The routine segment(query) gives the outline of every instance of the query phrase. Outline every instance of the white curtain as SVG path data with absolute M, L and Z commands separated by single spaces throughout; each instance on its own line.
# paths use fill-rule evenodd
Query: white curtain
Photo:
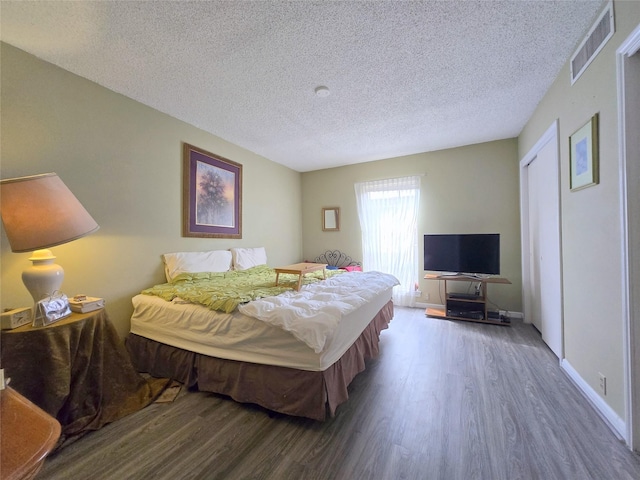
M 393 288 L 393 301 L 398 306 L 415 306 L 414 290 L 418 280 L 419 258 L 417 224 L 420 195 L 420 176 L 412 176 L 357 183 L 355 187 L 359 219 L 362 232 L 363 270 L 375 270 L 393 274 L 402 284 Z

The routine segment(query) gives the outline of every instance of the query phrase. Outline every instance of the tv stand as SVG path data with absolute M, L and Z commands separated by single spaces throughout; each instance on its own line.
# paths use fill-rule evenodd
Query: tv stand
M 426 316 L 445 319 L 469 321 L 499 325 L 510 325 L 509 321 L 501 319 L 499 313 L 489 310 L 488 311 L 487 284 L 512 284 L 508 279 L 500 277 L 495 277 L 477 278 L 465 275 L 449 275 L 427 274 L 424 278 L 428 280 L 438 280 L 444 282 L 445 296 L 445 304 L 444 309 L 432 308 L 427 308 L 425 312 Z M 478 295 L 449 292 L 447 283 L 452 281 L 459 282 L 461 281 L 481 283 L 481 294 Z

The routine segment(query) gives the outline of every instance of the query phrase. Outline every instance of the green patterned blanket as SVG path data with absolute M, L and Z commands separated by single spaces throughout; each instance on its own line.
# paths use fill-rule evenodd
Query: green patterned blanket
M 203 305 L 213 310 L 229 313 L 235 310 L 239 304 L 265 297 L 278 295 L 286 291 L 293 290 L 297 285 L 299 275 L 285 274 L 280 274 L 279 285 L 275 286 L 276 276 L 275 269 L 262 265 L 241 271 L 231 271 L 220 273 L 207 272 L 201 273 L 184 273 L 177 276 L 172 282 L 158 285 L 144 290 L 142 294 L 159 296 L 167 301 L 172 301 L 177 298 L 189 302 Z M 322 280 L 322 270 L 304 275 L 303 284 L 313 283 Z M 343 272 L 340 270 L 326 270 L 327 277 Z

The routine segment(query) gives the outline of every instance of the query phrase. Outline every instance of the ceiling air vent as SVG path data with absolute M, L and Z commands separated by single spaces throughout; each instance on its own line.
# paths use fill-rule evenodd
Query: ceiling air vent
M 596 21 L 572 57 L 570 62 L 571 70 L 571 84 L 573 85 L 604 46 L 613 35 L 614 31 L 614 24 L 613 3 L 610 1 Z

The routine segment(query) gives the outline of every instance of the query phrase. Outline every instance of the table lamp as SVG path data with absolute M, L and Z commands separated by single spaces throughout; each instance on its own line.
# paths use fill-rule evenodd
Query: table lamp
M 24 284 L 36 303 L 46 297 L 60 291 L 64 276 L 64 269 L 54 263 L 55 257 L 48 248 L 66 243 L 81 238 L 98 230 L 99 226 L 55 172 L 31 176 L 0 180 L 0 214 L 13 253 L 34 251 L 30 258 L 32 265 L 23 272 L 22 277 Z

